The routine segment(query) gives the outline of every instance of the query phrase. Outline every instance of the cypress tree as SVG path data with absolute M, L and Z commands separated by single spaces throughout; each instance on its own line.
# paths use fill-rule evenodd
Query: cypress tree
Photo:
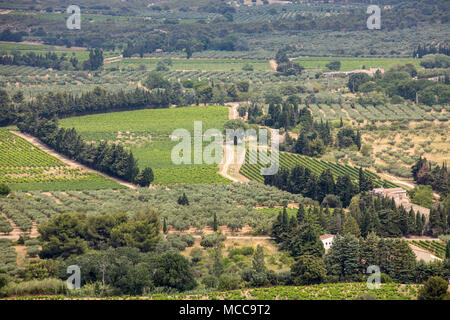
M 421 235 L 422 235 L 423 229 L 423 227 L 421 215 L 418 210 L 418 212 L 416 214 L 416 234 Z
M 214 212 L 213 219 L 213 231 L 216 232 L 217 232 L 218 228 L 217 218 L 216 216 L 216 212 Z
M 305 210 L 303 204 L 300 203 L 299 206 L 296 217 L 297 217 L 297 219 L 298 225 L 302 225 L 304 223 L 305 215 Z

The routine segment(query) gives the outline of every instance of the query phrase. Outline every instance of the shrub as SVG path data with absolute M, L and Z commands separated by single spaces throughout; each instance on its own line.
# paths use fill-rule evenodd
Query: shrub
M 447 281 L 440 277 L 431 277 L 425 282 L 423 287 L 420 289 L 418 299 L 421 300 L 446 300 L 450 299 L 450 294 L 446 292 L 448 289 L 448 285 Z
M 67 291 L 67 287 L 65 282 L 59 279 L 51 278 L 46 278 L 48 279 L 26 281 L 18 283 L 11 283 L 6 287 L 8 296 L 38 295 L 48 295 L 65 294 Z
M 294 283 L 297 285 L 308 285 L 321 283 L 324 279 L 326 275 L 326 271 L 324 263 L 322 259 L 314 256 L 308 255 L 304 255 L 299 258 L 291 270 L 292 275 L 294 278 Z
M 216 247 L 221 245 L 221 241 L 222 242 L 226 240 L 226 236 L 219 233 L 213 233 L 215 234 L 206 235 L 202 236 L 202 239 L 200 243 L 201 246 L 207 248 Z
M 221 290 L 232 290 L 239 289 L 240 287 L 240 278 L 238 275 L 222 274 L 219 278 L 218 285 L 218 289 Z
M 0 184 L 0 196 L 7 196 L 11 191 L 11 189 L 5 184 Z

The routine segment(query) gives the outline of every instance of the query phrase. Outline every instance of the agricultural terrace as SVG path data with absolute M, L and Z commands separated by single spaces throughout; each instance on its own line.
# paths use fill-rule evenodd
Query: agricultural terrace
M 308 168 L 316 175 L 320 175 L 323 170 L 330 169 L 334 177 L 340 176 L 346 174 L 348 174 L 352 180 L 356 181 L 359 177 L 359 169 L 348 165 L 344 165 L 337 163 L 329 162 L 301 155 L 284 152 L 279 153 L 280 168 L 292 168 L 298 165 Z M 262 159 L 260 157 L 263 155 L 259 152 L 257 162 L 256 164 L 250 164 L 250 160 L 255 161 L 255 158 L 250 159 L 251 154 L 246 151 L 245 161 L 240 170 L 240 173 L 253 181 L 264 182 L 264 177 L 260 174 L 260 170 L 264 167 L 261 160 L 265 160 L 262 162 L 270 163 L 269 155 Z M 368 170 L 364 170 L 364 173 L 372 179 L 375 186 L 397 187 L 397 185 L 386 180 L 381 179 L 380 176 Z
M 44 191 L 53 190 L 81 190 L 85 188 L 93 189 L 120 188 L 121 186 L 114 182 L 98 174 L 90 172 L 77 168 L 70 167 L 55 157 L 40 149 L 24 139 L 9 132 L 7 128 L 0 128 L 0 183 L 5 183 L 9 185 L 11 189 L 24 191 L 35 190 L 40 190 Z
M 374 58 L 352 57 L 301 57 L 293 59 L 293 61 L 298 63 L 306 69 L 319 69 L 325 71 L 331 71 L 325 66 L 329 63 L 333 61 L 341 61 L 341 66 L 340 71 L 348 71 L 364 69 L 376 68 L 380 68 L 386 71 L 396 65 L 413 64 L 417 69 L 421 68 L 419 59 L 407 58 Z
M 203 132 L 210 128 L 222 129 L 225 122 L 228 118 L 228 108 L 217 106 L 201 106 L 199 107 L 189 107 L 165 109 L 152 109 L 91 115 L 60 120 L 61 125 L 66 128 L 75 128 L 88 141 L 95 143 L 103 140 L 115 143 L 119 143 L 130 149 L 136 157 L 141 168 L 149 166 L 153 169 L 155 176 L 154 184 L 193 183 L 225 183 L 230 182 L 218 174 L 218 165 L 174 165 L 171 158 L 172 148 L 180 142 L 170 140 L 170 136 L 175 129 L 187 129 L 193 135 L 194 121 L 202 121 Z

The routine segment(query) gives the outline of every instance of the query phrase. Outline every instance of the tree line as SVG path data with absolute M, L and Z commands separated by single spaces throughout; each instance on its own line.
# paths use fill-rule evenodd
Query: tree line
M 167 108 L 176 97 L 166 95 L 164 91 L 159 89 L 150 91 L 143 89 L 137 88 L 131 91 L 125 92 L 121 90 L 116 92 L 108 91 L 100 87 L 97 87 L 92 90 L 85 92 L 78 96 L 74 95 L 69 92 L 56 92 L 50 91 L 45 94 L 40 94 L 28 102 L 24 100 L 23 95 L 20 91 L 11 97 L 5 90 L 0 90 L 0 125 L 6 125 L 14 123 L 20 115 L 28 112 L 32 112 L 44 118 L 51 118 L 55 115 L 60 118 L 90 114 L 151 108 Z
M 441 43 L 437 44 L 430 44 L 418 45 L 417 50 L 416 48 L 413 52 L 413 58 L 421 58 L 426 55 L 431 54 L 443 54 L 449 56 L 450 56 L 450 47 Z
M 38 54 L 34 52 L 29 52 L 22 54 L 20 52 L 14 51 L 10 54 L 3 52 L 0 55 L 0 64 L 5 65 L 10 65 L 27 66 L 43 68 L 51 68 L 57 70 L 88 70 L 92 71 L 100 69 L 103 65 L 103 52 L 99 49 L 91 49 L 89 52 L 89 59 L 83 62 L 81 62 L 74 56 L 69 59 L 65 53 L 58 56 L 55 52 L 48 52 L 44 54 Z
M 447 166 L 445 162 L 441 166 L 437 165 L 433 167 L 430 161 L 425 158 L 420 157 L 413 165 L 411 168 L 412 175 L 415 182 L 420 185 L 430 185 L 434 191 L 438 192 L 444 197 L 448 196 L 450 192 L 450 177 Z
M 270 185 L 274 186 L 282 190 L 297 194 L 301 194 L 306 197 L 319 201 L 321 204 L 326 198 L 327 202 L 333 203 L 333 206 L 341 206 L 348 207 L 353 196 L 361 192 L 372 190 L 373 183 L 370 177 L 360 168 L 359 173 L 359 179 L 358 184 L 354 183 L 348 174 L 341 175 L 334 179 L 330 169 L 323 170 L 318 177 L 308 168 L 301 165 L 298 165 L 290 169 L 286 168 L 281 168 L 276 174 L 264 176 L 264 183 Z M 337 201 L 332 196 L 337 196 Z
M 272 235 L 282 251 L 286 250 L 295 258 L 295 262 L 291 269 L 291 278 L 293 283 L 297 285 L 308 285 L 329 282 L 337 282 L 364 281 L 367 268 L 371 265 L 376 265 L 380 267 L 382 274 L 382 282 L 414 283 L 421 283 L 430 277 L 437 276 L 446 278 L 449 274 L 450 259 L 427 264 L 423 262 L 416 262 L 415 256 L 406 241 L 398 239 L 385 239 L 375 231 L 371 231 L 363 237 L 359 234 L 355 234 L 355 220 L 350 214 L 346 214 L 340 209 L 330 213 L 329 209 L 317 208 L 305 208 L 300 206 L 296 215 L 289 218 L 285 209 L 279 214 L 272 227 Z M 339 227 L 334 238 L 330 249 L 325 253 L 324 248 L 319 235 L 330 230 L 323 229 L 323 225 L 327 220 L 334 221 L 334 228 Z M 345 217 L 345 223 L 341 224 L 339 219 L 329 219 L 333 217 Z
M 90 144 L 84 141 L 81 135 L 74 128 L 70 129 L 58 128 L 57 118 L 48 119 L 41 117 L 35 113 L 25 113 L 17 123 L 17 127 L 23 132 L 30 134 L 38 138 L 44 143 L 54 149 L 58 152 L 89 167 L 129 182 L 136 183 L 142 186 L 148 186 L 152 182 L 154 177 L 152 169 L 148 167 L 140 171 L 138 164 L 131 151 L 125 150 L 123 146 L 105 142 L 101 142 L 97 144 Z
M 372 77 L 364 73 L 357 73 L 350 76 L 348 82 L 348 87 L 351 92 L 360 92 L 364 97 L 372 94 L 372 99 L 367 100 L 369 104 L 377 105 L 383 102 L 377 98 L 376 92 L 382 92 L 387 96 L 398 101 L 397 103 L 401 103 L 404 99 L 425 104 L 431 106 L 437 104 L 444 104 L 450 102 L 450 85 L 444 82 L 436 82 L 431 80 L 423 79 L 417 80 L 413 78 L 417 75 L 417 70 L 410 64 L 395 68 L 387 72 L 383 76 L 379 71 Z

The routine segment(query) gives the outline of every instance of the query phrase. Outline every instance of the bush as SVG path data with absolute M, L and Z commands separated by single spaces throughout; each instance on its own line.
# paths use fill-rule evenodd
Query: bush
M 322 205 L 323 207 L 336 208 L 342 207 L 342 203 L 339 197 L 335 195 L 329 194 L 327 195 L 326 195 L 322 202 Z
M 0 196 L 7 196 L 11 191 L 12 190 L 8 186 L 4 184 L 0 184 Z
M 200 244 L 201 246 L 206 248 L 217 247 L 221 245 L 221 241 L 222 242 L 226 240 L 226 236 L 219 233 L 213 233 L 215 234 L 203 235 Z
M 440 277 L 431 277 L 425 282 L 423 287 L 419 290 L 419 294 L 418 299 L 421 300 L 446 300 L 450 299 L 450 294 L 446 292 L 448 289 L 448 285 L 447 281 Z
M 240 287 L 240 278 L 238 275 L 222 274 L 219 278 L 218 285 L 218 289 L 221 290 L 232 290 L 239 289 Z
M 201 279 L 201 283 L 207 288 L 216 288 L 218 284 L 218 280 L 215 276 L 211 275 L 207 275 Z
M 294 283 L 297 285 L 308 285 L 322 283 L 326 275 L 326 271 L 324 263 L 322 259 L 314 256 L 309 255 L 305 255 L 299 257 L 297 261 L 291 269 L 292 276 L 294 277 Z
M 65 294 L 67 291 L 67 287 L 65 282 L 59 279 L 51 278 L 46 278 L 48 279 L 26 281 L 18 283 L 11 283 L 6 287 L 8 296 L 38 295 L 48 295 Z

